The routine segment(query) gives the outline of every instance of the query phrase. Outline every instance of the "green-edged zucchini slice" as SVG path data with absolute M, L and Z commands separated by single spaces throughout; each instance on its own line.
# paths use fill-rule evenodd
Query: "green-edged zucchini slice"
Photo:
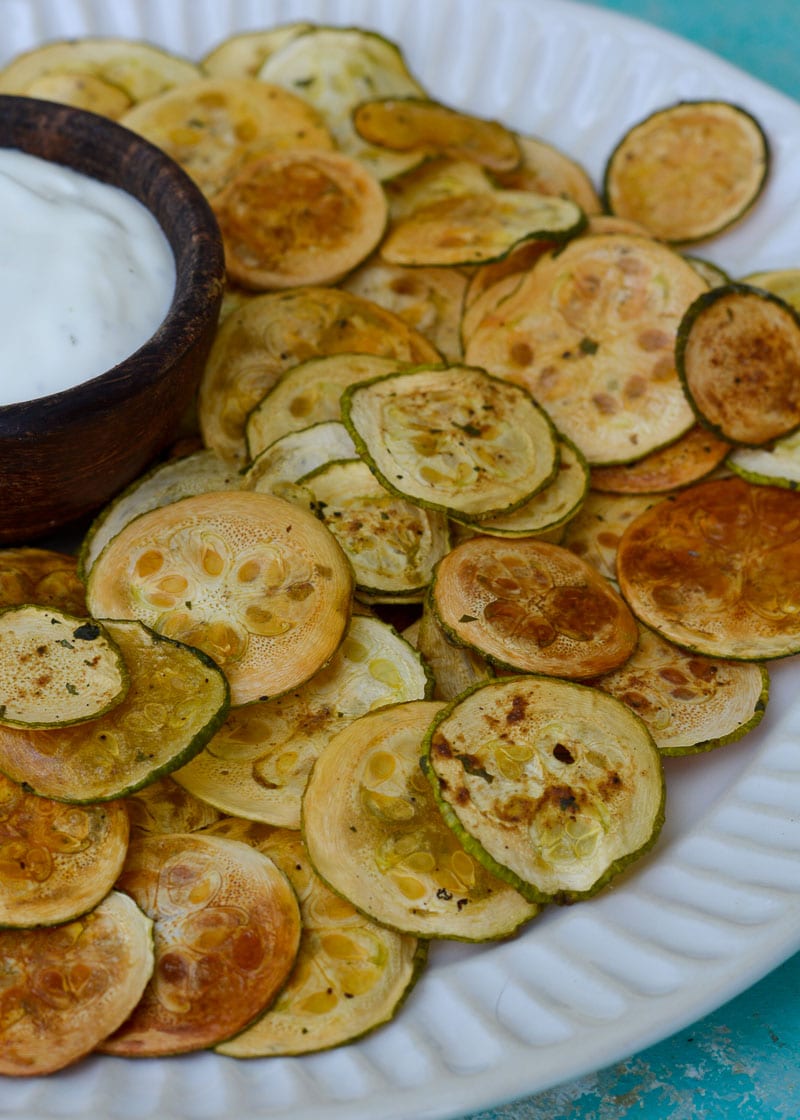
M 261 80 L 282 86 L 304 98 L 320 112 L 341 150 L 356 157 L 381 179 L 388 179 L 421 162 L 425 157 L 424 149 L 412 152 L 391 152 L 368 143 L 359 136 L 352 123 L 353 108 L 367 99 L 384 96 L 421 96 L 425 92 L 408 68 L 399 46 L 376 32 L 357 28 L 318 26 L 297 37 L 269 56 L 257 74 Z
M 84 1057 L 125 1021 L 140 999 L 154 968 L 152 922 L 126 894 L 113 890 L 94 910 L 70 923 L 32 930 L 0 930 L 0 957 L 3 961 L 3 1045 L 0 1051 L 0 1074 L 7 1076 L 40 1076 L 60 1070 Z
M 741 107 L 722 100 L 686 101 L 660 109 L 632 127 L 613 150 L 604 173 L 604 192 L 610 212 L 643 224 L 656 238 L 673 243 L 692 243 L 712 237 L 738 220 L 751 208 L 764 187 L 769 165 L 768 141 L 758 121 Z
M 357 1039 L 394 1017 L 423 968 L 427 955 L 427 944 L 410 935 L 399 933 L 362 916 L 353 906 L 330 890 L 313 870 L 300 832 L 229 817 L 211 828 L 208 833 L 249 843 L 270 857 L 289 879 L 299 900 L 302 930 L 297 960 L 289 978 L 269 1010 L 241 1034 L 215 1048 L 219 1054 L 240 1058 L 292 1055 L 327 1049 Z
M 627 465 L 594 468 L 591 473 L 591 489 L 604 493 L 626 495 L 666 493 L 687 486 L 708 476 L 722 464 L 731 449 L 731 445 L 718 437 L 701 424 L 695 424 L 688 432 L 673 443 Z
M 74 806 L 36 796 L 0 774 L 0 927 L 31 927 L 71 921 L 95 907 L 111 889 L 121 869 L 128 846 L 129 822 L 124 804 L 120 801 L 102 805 Z
M 800 431 L 796 431 L 761 448 L 734 448 L 724 462 L 728 469 L 748 482 L 782 487 L 794 490 L 800 489 Z
M 485 684 L 454 700 L 435 720 L 426 737 L 429 776 L 444 816 L 469 852 L 533 901 L 571 901 L 593 894 L 654 844 L 663 822 L 665 790 L 660 756 L 645 724 L 620 701 L 596 689 L 560 680 L 525 675 Z
M 740 660 L 763 660 L 800 652 L 800 494 L 779 487 L 751 485 L 737 477 L 701 483 L 660 502 L 634 520 L 622 536 L 617 555 L 617 572 L 621 591 L 638 618 L 657 633 L 683 647 L 713 657 Z
M 242 488 L 288 497 L 292 487 L 285 485 L 293 483 L 327 463 L 356 457 L 356 450 L 351 437 L 340 420 L 327 420 L 312 424 L 308 427 L 289 431 L 260 452 L 242 477 Z
M 78 573 L 78 564 L 75 556 L 47 548 L 28 546 L 0 548 L 0 607 L 34 604 L 53 607 L 73 615 L 86 616 L 85 587 Z
M 387 376 L 352 386 L 342 396 L 342 416 L 357 448 L 387 490 L 419 504 L 473 521 L 507 512 L 523 504 L 555 477 L 558 466 L 558 442 L 551 421 L 525 390 L 494 377 L 479 368 L 461 366 L 429 367 Z
M 394 223 L 381 245 L 381 256 L 390 263 L 409 266 L 454 266 L 481 265 L 504 257 L 519 244 L 533 240 L 561 242 L 579 233 L 585 224 L 585 214 L 573 200 L 523 191 L 488 189 L 470 195 L 464 194 L 431 202 Z
M 561 251 L 544 255 L 492 312 L 484 316 L 467 341 L 464 360 L 524 386 L 593 465 L 629 462 L 679 438 L 695 421 L 675 368 L 674 348 L 677 331 L 687 307 L 708 286 L 680 254 L 651 239 L 624 234 L 599 234 L 575 238 Z
M 341 420 L 341 394 L 352 384 L 396 371 L 405 364 L 392 358 L 377 354 L 340 353 L 308 359 L 284 371 L 272 387 L 250 412 L 246 420 L 245 435 L 249 459 L 253 460 L 276 440 L 291 432 L 303 429 L 324 421 Z
M 441 158 L 427 160 L 420 166 L 386 183 L 385 187 L 390 207 L 390 219 L 395 222 L 405 218 L 432 203 L 461 196 L 472 195 L 493 189 L 493 183 L 485 171 L 472 161 Z
M 420 599 L 431 580 L 435 565 L 448 551 L 450 542 L 448 520 L 444 514 L 421 506 L 388 491 L 361 458 L 325 464 L 299 481 L 312 494 L 313 508 L 338 540 L 352 564 L 358 593 L 374 602 L 384 599 Z
M 676 364 L 687 394 L 701 422 L 722 439 L 748 446 L 759 446 L 790 433 L 800 425 L 800 314 L 780 297 L 748 285 L 733 282 L 710 290 L 693 302 L 684 315 L 676 341 Z
M 685 258 L 698 273 L 706 282 L 710 288 L 729 283 L 731 280 L 731 276 L 717 264 L 704 258 L 701 258 L 691 254 L 685 254 Z
M 121 703 L 128 691 L 129 675 L 123 655 L 106 627 L 90 619 L 76 617 L 50 607 L 24 604 L 0 609 L 0 725 L 21 728 L 65 727 L 101 716 Z
M 204 650 L 227 673 L 234 705 L 281 693 L 310 678 L 334 654 L 348 622 L 352 592 L 351 566 L 332 534 L 308 510 L 270 494 L 247 491 L 230 491 L 191 496 L 139 516 L 116 535 L 96 560 L 88 579 L 87 600 L 95 617 L 138 618 L 159 632 Z
M 299 35 L 312 29 L 313 24 L 297 21 L 271 27 L 229 35 L 206 53 L 201 60 L 200 65 L 203 72 L 211 77 L 256 77 L 259 71 L 269 57 Z
M 537 913 L 538 908 L 483 867 L 443 820 L 420 764 L 424 734 L 444 705 L 435 701 L 409 702 L 365 715 L 334 737 L 314 766 L 303 800 L 303 833 L 314 869 L 332 888 L 372 918 L 392 928 L 424 937 L 480 941 L 506 937 Z
M 126 525 L 140 514 L 192 495 L 241 488 L 240 474 L 211 450 L 202 450 L 160 464 L 136 480 L 100 512 L 83 538 L 79 553 L 79 571 L 85 581 L 94 562 L 107 543 Z
M 609 494 L 590 491 L 580 510 L 567 526 L 561 541 L 563 546 L 594 567 L 609 580 L 616 581 L 616 554 L 623 533 L 629 523 L 654 504 L 659 498 L 641 494 L 625 495 Z
M 499 186 L 508 189 L 532 191 L 541 194 L 572 198 L 587 215 L 599 213 L 604 208 L 587 170 L 563 151 L 538 137 L 517 135 L 517 141 L 522 158 L 519 166 L 511 171 L 495 173 L 494 177 Z
M 302 687 L 275 699 L 235 709 L 204 750 L 174 775 L 178 782 L 199 798 L 232 815 L 291 828 L 300 828 L 300 802 L 310 769 L 331 736 L 355 718 L 380 706 L 426 697 L 432 684 L 421 656 L 386 623 L 371 617 L 353 614 L 348 633 L 330 663 Z
M 498 121 L 483 119 L 426 98 L 404 97 L 389 97 L 368 100 L 356 106 L 352 117 L 355 130 L 365 140 L 373 145 L 397 151 L 424 150 L 429 155 L 471 160 L 492 172 L 513 171 L 521 162 L 521 152 L 514 133 Z
M 578 512 L 588 493 L 590 478 L 589 468 L 584 457 L 566 437 L 559 437 L 559 470 L 554 480 L 522 506 L 508 514 L 481 520 L 478 530 L 483 534 L 501 537 L 537 536 L 548 533 L 570 521 Z
M 590 678 L 623 664 L 635 648 L 639 634 L 631 612 L 610 583 L 588 563 L 562 547 L 530 537 L 510 540 L 478 535 L 457 545 L 438 565 L 431 588 L 430 601 L 443 628 L 456 641 L 471 647 L 502 668 L 573 678 Z
M 740 739 L 762 720 L 769 697 L 769 676 L 765 666 L 754 662 L 732 662 L 685 651 L 641 626 L 639 644 L 628 662 L 619 669 L 595 680 L 596 686 L 621 700 L 641 717 L 647 725 L 660 752 L 665 755 L 680 755 L 704 752 Z
M 430 597 L 426 596 L 421 615 L 417 621 L 416 646 L 430 667 L 434 680 L 433 695 L 435 699 L 448 701 L 478 682 L 492 678 L 495 674 L 490 663 L 475 650 L 451 642 L 438 620 L 430 602 Z
M 185 834 L 133 837 L 119 884 L 155 923 L 155 974 L 130 1018 L 98 1047 L 102 1052 L 124 1056 L 161 1056 L 211 1047 L 241 1031 L 270 1005 L 292 969 L 299 945 L 301 921 L 297 899 L 285 875 L 266 855 L 241 842 L 197 832 Z
M 200 749 L 224 720 L 228 707 L 229 689 L 224 675 L 208 657 L 196 649 L 163 637 L 138 622 L 105 620 L 104 625 L 122 653 L 131 679 L 125 699 L 104 715 L 82 723 L 58 728 L 28 729 L 0 726 L 0 771 L 42 796 L 80 804 L 113 799 L 131 792 L 179 766 Z

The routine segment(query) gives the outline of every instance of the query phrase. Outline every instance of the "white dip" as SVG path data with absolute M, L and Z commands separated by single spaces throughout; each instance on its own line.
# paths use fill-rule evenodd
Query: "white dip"
M 157 330 L 171 303 L 175 281 L 174 257 L 163 231 L 148 210 L 128 193 L 56 164 L 10 149 L 0 149 L 0 406 L 36 398 L 71 387 L 100 374 L 139 348 Z

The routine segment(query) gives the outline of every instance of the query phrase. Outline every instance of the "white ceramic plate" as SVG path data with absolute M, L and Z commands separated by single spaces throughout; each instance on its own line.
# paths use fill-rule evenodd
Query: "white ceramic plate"
M 668 820 L 655 852 L 597 899 L 564 910 L 551 909 L 512 943 L 486 948 L 434 945 L 428 969 L 396 1021 L 354 1046 L 300 1059 L 239 1062 L 205 1054 L 162 1061 L 94 1058 L 47 1080 L 5 1080 L 0 1088 L 0 1115 L 20 1120 L 93 1117 L 108 1120 L 198 1120 L 240 1117 L 267 1120 L 442 1120 L 549 1087 L 626 1056 L 682 1028 L 750 985 L 800 947 L 800 706 L 795 703 L 797 663 L 773 666 L 773 696 L 762 727 L 741 742 L 706 756 L 668 761 Z M 737 101 L 759 116 L 771 139 L 775 170 L 760 207 L 739 229 L 702 248 L 702 254 L 738 275 L 759 269 L 800 264 L 800 106 L 697 48 L 636 22 L 560 0 L 2 0 L 2 55 L 7 57 L 48 38 L 96 33 L 144 37 L 196 58 L 230 32 L 301 18 L 374 27 L 403 43 L 411 67 L 437 97 L 550 139 L 581 160 L 597 179 L 612 145 L 631 122 L 678 98 L 721 96 Z

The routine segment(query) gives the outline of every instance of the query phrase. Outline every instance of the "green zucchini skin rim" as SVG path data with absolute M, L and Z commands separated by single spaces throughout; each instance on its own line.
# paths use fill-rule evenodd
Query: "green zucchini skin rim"
M 708 753 L 739 740 L 756 728 L 763 718 L 766 712 L 770 697 L 770 678 L 767 665 L 762 663 L 757 666 L 761 675 L 762 686 L 759 697 L 754 706 L 753 715 L 741 725 L 728 733 L 712 739 L 705 740 L 687 747 L 657 747 L 662 757 L 682 757 L 691 755 Z
M 611 214 L 615 213 L 610 204 L 610 183 L 613 176 L 613 163 L 620 149 L 635 130 L 660 116 L 666 115 L 685 106 L 700 106 L 704 105 L 721 106 L 746 118 L 754 127 L 760 138 L 762 149 L 762 173 L 750 198 L 735 214 L 712 229 L 692 238 L 666 241 L 667 244 L 690 247 L 712 239 L 734 226 L 748 214 L 763 192 L 771 172 L 772 148 L 769 138 L 759 120 L 740 104 L 721 98 L 687 98 L 659 108 L 636 122 L 618 140 L 607 159 L 602 178 L 601 198 L 606 211 Z
M 475 371 L 492 381 L 505 386 L 510 385 L 521 392 L 544 422 L 549 432 L 554 450 L 554 462 L 549 475 L 532 491 L 508 506 L 498 509 L 480 511 L 480 516 L 465 514 L 458 510 L 460 521 L 466 525 L 479 527 L 482 520 L 512 512 L 530 500 L 556 478 L 560 461 L 558 446 L 559 434 L 551 417 L 524 387 L 514 385 L 490 373 L 482 367 L 458 363 L 443 363 L 433 364 L 429 363 L 410 367 L 353 384 L 342 394 L 341 405 L 342 420 L 350 434 L 359 456 L 367 463 L 375 476 L 386 489 L 394 495 L 429 509 L 435 510 L 451 516 L 453 508 L 442 503 L 412 497 L 398 488 L 385 475 L 377 465 L 365 441 L 353 423 L 351 415 L 354 394 L 379 382 L 414 374 L 427 372 L 446 371 L 456 368 Z
M 541 674 L 517 673 L 498 680 L 481 681 L 469 687 L 447 704 L 433 720 L 423 741 L 423 771 L 431 783 L 435 798 L 445 821 L 454 831 L 460 840 L 469 842 L 469 852 L 487 869 L 516 888 L 519 893 L 530 902 L 543 906 L 549 904 L 568 905 L 594 896 L 610 882 L 654 847 L 659 837 L 665 820 L 666 800 L 666 785 L 662 757 L 646 724 L 634 711 L 630 712 L 649 740 L 658 762 L 657 772 L 660 776 L 660 802 L 654 818 L 652 832 L 646 841 L 636 849 L 613 861 L 591 886 L 582 891 L 567 890 L 550 893 L 543 892 L 494 859 L 474 836 L 465 829 L 452 806 L 443 797 L 439 779 L 430 761 L 432 740 L 440 725 L 464 699 L 482 689 L 533 678 L 550 683 L 554 681 L 595 692 L 600 691 L 582 682 L 550 677 Z
M 130 624 L 138 626 L 147 631 L 154 644 L 160 642 L 189 651 L 213 675 L 219 677 L 223 686 L 223 702 L 217 710 L 195 734 L 183 749 L 155 767 L 140 779 L 124 787 L 105 794 L 94 793 L 91 797 L 67 796 L 62 795 L 57 797 L 48 792 L 42 795 L 67 804 L 84 805 L 112 801 L 132 794 L 186 764 L 201 750 L 222 725 L 230 709 L 230 687 L 226 676 L 213 659 L 202 650 L 159 633 L 139 620 L 106 620 L 116 624 Z M 26 791 L 33 793 L 39 792 L 26 781 L 21 783 Z M 0 766 L 0 770 L 12 781 L 17 780 Z
M 719 438 L 736 446 L 755 449 L 762 448 L 773 440 L 758 442 L 745 442 L 740 439 L 734 439 L 717 424 L 704 415 L 689 388 L 685 365 L 685 355 L 692 329 L 699 318 L 721 298 L 740 296 L 759 298 L 775 304 L 787 313 L 800 332 L 800 312 L 777 294 L 742 281 L 732 281 L 702 293 L 689 305 L 682 318 L 676 335 L 675 350 L 675 366 L 687 400 L 700 424 Z M 800 429 L 800 420 L 795 426 L 781 434 L 787 437 Z

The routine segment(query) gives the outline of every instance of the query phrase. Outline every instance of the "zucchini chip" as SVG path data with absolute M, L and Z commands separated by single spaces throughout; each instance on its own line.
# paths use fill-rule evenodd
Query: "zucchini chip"
M 255 79 L 202 77 L 150 99 L 124 114 L 119 122 L 166 151 L 195 181 L 207 198 L 213 199 L 241 166 L 270 152 L 299 148 L 333 149 L 334 142 L 323 121 L 307 101 L 284 89 Z
M 616 554 L 623 533 L 630 522 L 655 504 L 657 497 L 637 494 L 629 495 L 606 494 L 590 491 L 576 516 L 568 523 L 561 541 L 563 546 L 588 563 L 609 580 L 616 581 Z
M 132 832 L 139 834 L 154 835 L 191 832 L 205 828 L 219 820 L 222 814 L 212 806 L 191 794 L 168 774 L 141 788 L 125 799 Z
M 133 106 L 200 77 L 200 69 L 195 63 L 144 41 L 108 37 L 85 37 L 76 39 L 54 41 L 19 54 L 0 71 L 0 93 L 38 97 L 67 104 L 118 119 Z
M 497 185 L 506 189 L 531 191 L 540 194 L 569 198 L 576 202 L 587 215 L 599 214 L 603 209 L 603 204 L 588 173 L 584 167 L 558 148 L 537 137 L 517 135 L 517 142 L 521 156 L 521 162 L 516 169 L 493 174 Z
M 289 690 L 312 676 L 334 654 L 348 622 L 352 591 L 352 575 L 349 563 L 332 534 L 308 511 L 272 495 L 243 490 L 193 496 L 149 512 L 129 523 L 108 545 L 92 567 L 87 588 L 88 603 L 96 617 L 138 618 L 158 632 L 204 650 L 228 676 L 233 704 L 242 704 Z
M 427 156 L 444 156 L 454 159 L 468 159 L 493 172 L 513 171 L 520 164 L 521 152 L 514 133 L 497 121 L 483 119 L 426 98 L 388 97 L 365 101 L 355 107 L 352 118 L 355 131 L 370 144 L 398 151 L 423 150 Z
M 604 192 L 610 212 L 643 224 L 656 237 L 670 243 L 692 243 L 715 236 L 741 218 L 752 207 L 764 187 L 769 165 L 769 151 L 766 137 L 757 119 L 740 107 L 725 101 L 702 100 L 680 102 L 651 114 L 628 131 L 611 154 L 604 173 Z
M 246 460 L 244 433 L 248 413 L 273 386 L 281 372 L 309 358 L 357 352 L 397 359 L 398 363 L 436 362 L 441 357 L 432 345 L 399 317 L 369 300 L 338 289 L 317 286 L 282 292 L 262 294 L 245 302 L 227 316 L 217 333 L 200 384 L 197 412 L 205 444 L 228 462 L 241 466 Z
M 507 297 L 473 331 L 465 348 L 466 361 L 526 387 L 559 428 L 580 449 L 592 466 L 629 462 L 677 439 L 691 427 L 695 419 L 676 371 L 674 353 L 677 331 L 687 307 L 708 286 L 679 254 L 651 239 L 619 234 L 577 237 L 560 252 L 544 255 Z
M 74 806 L 34 795 L 0 774 L 0 927 L 19 927 L 48 926 L 73 920 L 95 907 L 110 891 L 122 867 L 128 845 L 129 823 L 125 806 L 120 800 L 103 805 Z
M 733 662 L 684 651 L 642 626 L 638 646 L 627 663 L 619 669 L 594 681 L 595 686 L 618 698 L 640 716 L 647 725 L 660 752 L 664 755 L 680 755 L 704 752 L 740 739 L 760 722 L 766 709 L 769 693 L 769 677 L 765 666 L 751 662 Z
M 342 417 L 360 453 L 386 489 L 413 502 L 471 522 L 507 512 L 523 504 L 555 477 L 558 466 L 558 442 L 550 420 L 524 389 L 490 376 L 483 369 L 461 366 L 429 367 L 390 375 L 350 387 L 342 396 Z
M 591 471 L 591 486 L 594 491 L 615 494 L 660 494 L 679 489 L 701 480 L 722 465 L 731 450 L 731 445 L 714 434 L 702 425 L 696 424 L 684 435 L 668 446 L 657 450 L 630 464 L 618 466 L 596 467 Z
M 456 699 L 437 716 L 426 737 L 428 772 L 445 819 L 473 856 L 534 902 L 570 902 L 593 894 L 654 844 L 664 819 L 664 782 L 660 755 L 644 722 L 620 701 L 596 689 L 556 679 L 524 675 L 482 685 Z
M 369 299 L 393 312 L 428 339 L 449 363 L 455 363 L 461 359 L 460 324 L 462 306 L 468 281 L 467 276 L 456 268 L 418 267 L 392 265 L 375 255 L 342 282 L 343 289 Z
M 51 607 L 69 614 L 83 617 L 87 615 L 84 585 L 78 573 L 78 562 L 74 556 L 47 548 L 27 546 L 0 549 L 0 607 L 34 604 Z
M 314 284 L 333 284 L 363 262 L 374 250 L 383 236 L 388 216 L 388 202 L 379 181 L 353 157 L 337 152 L 298 149 L 272 153 L 243 165 L 213 199 L 213 208 L 222 234 L 228 275 L 233 281 L 253 290 L 274 290 Z
M 561 242 L 579 233 L 585 224 L 585 215 L 572 200 L 524 191 L 489 189 L 472 194 L 462 194 L 430 202 L 405 217 L 394 221 L 381 246 L 381 257 L 389 263 L 406 266 L 474 266 L 503 258 L 515 247 L 527 241 Z
M 441 158 L 427 160 L 420 166 L 386 183 L 385 188 L 389 202 L 391 221 L 396 222 L 433 203 L 462 196 L 470 196 L 493 189 L 493 183 L 485 171 L 472 161 Z
M 428 671 L 419 654 L 386 623 L 376 618 L 354 615 L 345 639 L 330 662 L 302 687 L 275 699 L 234 709 L 205 749 L 174 775 L 177 781 L 196 796 L 230 814 L 290 828 L 299 828 L 301 797 L 314 761 L 334 733 L 367 711 L 406 700 L 425 698 L 431 687 Z
M 402 704 L 363 716 L 334 737 L 316 762 L 303 798 L 303 832 L 311 862 L 323 880 L 365 914 L 391 928 L 422 937 L 482 941 L 506 937 L 536 915 L 538 908 L 482 866 L 443 820 L 420 764 L 422 742 L 431 721 L 442 709 L 442 703 L 421 701 Z
M 537 536 L 551 532 L 571 520 L 577 513 L 587 496 L 590 478 L 588 465 L 580 452 L 564 437 L 559 437 L 559 467 L 556 478 L 527 502 L 509 514 L 481 520 L 479 530 L 482 534 L 501 537 Z
M 127 895 L 113 890 L 94 910 L 74 921 L 53 927 L 30 930 L 0 930 L 0 955 L 4 969 L 3 998 L 3 1045 L 0 1051 L 0 1074 L 7 1076 L 40 1076 L 60 1070 L 85 1056 L 125 1021 L 140 999 L 154 968 L 152 922 Z
M 301 920 L 296 896 L 285 876 L 266 855 L 241 842 L 197 832 L 185 834 L 133 837 L 119 884 L 154 922 L 155 946 L 155 971 L 134 1011 L 124 1024 L 99 1046 L 101 1052 L 123 1056 L 162 1056 L 211 1047 L 242 1030 L 271 1004 L 293 966 L 299 944 Z
M 632 653 L 639 637 L 633 615 L 610 583 L 588 563 L 562 547 L 529 537 L 512 540 L 480 536 L 460 542 L 438 565 L 431 588 L 431 603 L 441 624 L 454 641 L 470 646 L 501 668 L 573 678 L 590 678 L 622 665 Z
M 410 72 L 399 46 L 376 32 L 352 27 L 317 26 L 296 37 L 268 57 L 257 75 L 262 81 L 279 85 L 302 97 L 320 113 L 334 137 L 338 148 L 357 159 L 381 179 L 392 178 L 425 159 L 425 151 L 393 152 L 367 143 L 356 132 L 352 119 L 353 108 L 367 99 L 384 96 L 423 96 L 425 91 Z
M 200 651 L 159 636 L 137 621 L 107 621 L 103 623 L 124 657 L 130 680 L 126 698 L 103 716 L 70 726 L 34 730 L 0 726 L 0 770 L 40 796 L 81 804 L 118 798 L 173 770 L 199 750 L 227 715 L 228 687 L 223 673 Z
M 712 289 L 694 301 L 687 310 L 679 328 L 676 345 L 676 364 L 687 394 L 701 422 L 723 440 L 754 447 L 788 434 L 800 426 L 800 314 L 780 297 L 748 285 L 732 283 Z
M 352 564 L 358 594 L 372 602 L 420 600 L 431 579 L 435 565 L 448 551 L 450 542 L 448 521 L 445 515 L 392 494 L 379 482 L 366 463 L 358 458 L 346 461 L 326 464 L 299 480 L 311 495 L 314 510 L 340 543 Z
M 425 943 L 367 919 L 346 901 L 332 892 L 312 869 L 300 832 L 229 818 L 212 827 L 208 833 L 242 841 L 264 851 L 286 875 L 298 896 L 303 929 L 297 959 L 289 978 L 269 1010 L 244 1032 L 215 1048 L 219 1054 L 240 1058 L 292 1055 L 327 1049 L 359 1038 L 394 1017 L 424 966 L 427 955 Z
M 223 78 L 255 78 L 268 57 L 299 35 L 312 29 L 313 24 L 298 21 L 277 25 L 260 30 L 246 31 L 228 36 L 205 54 L 200 63 L 202 71 L 210 77 Z
M 724 463 L 730 471 L 752 483 L 782 487 L 794 490 L 800 489 L 800 430 L 760 448 L 745 448 L 741 447 L 733 449 Z
M 772 659 L 800 652 L 800 494 L 776 487 L 750 485 L 738 477 L 702 483 L 662 501 L 635 519 L 624 533 L 618 550 L 617 567 L 620 589 L 638 619 L 661 635 L 684 648 L 714 657 L 738 660 Z
M 128 670 L 119 648 L 108 630 L 96 621 L 67 614 L 54 608 L 24 604 L 0 609 L 0 725 L 22 728 L 43 728 L 67 726 L 95 718 L 113 709 L 125 698 L 129 683 Z
M 78 555 L 78 570 L 85 581 L 94 562 L 108 542 L 133 519 L 141 514 L 195 494 L 241 488 L 240 475 L 212 451 L 201 450 L 159 464 L 133 482 L 100 511 L 84 536 Z
M 742 278 L 743 282 L 751 286 L 766 290 L 779 297 L 792 306 L 795 310 L 800 311 L 800 268 L 783 268 L 763 270 L 749 274 Z
M 357 453 L 348 431 L 340 421 L 331 420 L 312 424 L 308 427 L 289 431 L 282 437 L 277 439 L 258 454 L 243 476 L 243 488 L 263 492 L 272 493 L 282 497 L 290 497 L 287 486 L 327 463 L 355 457 Z M 309 493 L 306 503 L 310 509 L 311 498 Z
M 327 356 L 311 358 L 285 370 L 247 416 L 245 433 L 249 458 L 253 460 L 265 449 L 288 433 L 309 427 L 323 421 L 341 421 L 341 397 L 344 390 L 354 383 L 397 371 L 403 364 L 393 358 L 374 354 L 337 353 Z
M 495 675 L 492 667 L 477 651 L 451 642 L 438 620 L 430 602 L 430 597 L 426 596 L 421 615 L 416 624 L 415 644 L 429 666 L 434 678 L 433 699 L 448 701 L 478 682 L 489 679 Z

